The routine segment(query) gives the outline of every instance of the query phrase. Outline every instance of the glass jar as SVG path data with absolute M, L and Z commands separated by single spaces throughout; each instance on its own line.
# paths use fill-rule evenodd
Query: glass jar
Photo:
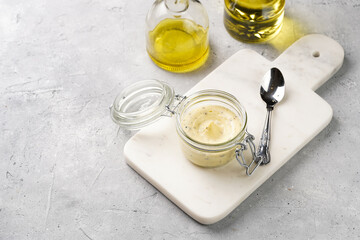
M 269 40 L 276 36 L 280 31 L 283 23 L 285 0 L 225 0 L 224 23 L 226 29 L 232 37 L 241 41 L 248 42 L 261 42 Z
M 246 133 L 247 123 L 247 114 L 243 106 L 237 101 L 235 97 L 225 92 L 216 90 L 206 90 L 197 92 L 187 97 L 180 105 L 176 113 L 176 128 L 181 141 L 181 147 L 186 158 L 196 165 L 203 167 L 217 167 L 225 164 L 235 158 L 235 154 L 238 143 L 243 141 Z M 222 106 L 230 110 L 236 117 L 239 121 L 241 127 L 233 137 L 226 141 L 215 144 L 204 143 L 189 136 L 184 130 L 183 121 L 183 117 L 194 110 L 205 106 Z
M 209 54 L 209 43 L 208 36 L 209 22 L 207 12 L 200 2 L 196 0 L 156 0 L 149 11 L 146 18 L 146 48 L 149 55 L 155 64 L 164 69 L 173 72 L 188 72 L 197 69 L 206 62 Z
M 146 80 L 135 83 L 124 89 L 116 98 L 110 109 L 113 121 L 123 128 L 132 130 L 136 130 L 150 124 L 163 116 L 171 117 L 175 114 L 176 128 L 180 141 L 180 146 L 185 157 L 194 164 L 203 167 L 218 167 L 227 163 L 236 158 L 241 165 L 246 168 L 247 175 L 251 175 L 260 163 L 256 163 L 254 137 L 247 132 L 247 114 L 245 109 L 235 97 L 226 92 L 212 89 L 199 91 L 187 96 L 183 96 L 177 95 L 171 87 L 165 83 L 157 80 Z M 231 122 L 230 116 L 234 117 L 239 124 L 236 128 L 236 132 L 230 132 L 231 136 L 225 141 L 214 143 L 210 143 L 198 140 L 191 136 L 184 126 L 184 117 L 196 112 L 196 109 L 214 108 L 215 105 L 218 109 L 226 109 L 234 115 L 227 115 L 224 119 Z M 249 146 L 250 148 L 252 159 L 250 164 L 247 164 L 243 153 Z M 207 119 L 206 113 L 204 113 L 203 119 Z M 224 122 L 225 127 L 229 122 Z

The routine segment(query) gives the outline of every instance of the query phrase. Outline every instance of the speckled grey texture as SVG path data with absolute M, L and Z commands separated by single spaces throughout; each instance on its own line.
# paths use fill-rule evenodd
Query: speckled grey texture
M 358 0 L 288 0 L 286 4 L 286 19 L 282 33 L 268 44 L 250 45 L 233 40 L 225 31 L 222 20 L 223 4 L 221 0 L 202 1 L 209 13 L 210 21 L 211 55 L 206 65 L 196 72 L 184 74 L 173 74 L 157 68 L 146 54 L 144 42 L 144 19 L 152 1 L 131 0 L 63 0 L 59 1 L 41 0 L 0 0 L 0 189 L 0 239 L 264 239 L 360 239 L 360 137 L 360 89 L 359 40 L 360 4 Z M 109 106 L 120 89 L 135 81 L 150 77 L 167 81 L 180 93 L 185 92 L 238 50 L 250 47 L 272 61 L 295 40 L 308 33 L 322 33 L 338 41 L 345 49 L 345 62 L 339 72 L 316 92 L 333 107 L 334 117 L 329 125 L 270 179 L 258 189 L 230 215 L 219 223 L 209 226 L 200 225 L 185 214 L 124 163 L 123 146 L 132 133 L 119 130 L 109 117 Z

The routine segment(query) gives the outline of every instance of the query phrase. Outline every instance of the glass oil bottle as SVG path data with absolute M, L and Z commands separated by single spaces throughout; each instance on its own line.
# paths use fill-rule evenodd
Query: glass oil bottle
M 245 42 L 261 42 L 269 40 L 275 36 L 280 32 L 282 25 L 284 13 L 285 0 L 225 0 L 224 23 L 225 26 L 230 35 L 236 39 Z
M 148 54 L 155 64 L 166 70 L 179 73 L 192 71 L 198 68 L 206 62 L 209 54 L 209 41 L 208 36 L 209 22 L 207 12 L 198 0 L 156 0 L 148 14 L 146 20 L 147 25 L 146 32 L 146 45 Z

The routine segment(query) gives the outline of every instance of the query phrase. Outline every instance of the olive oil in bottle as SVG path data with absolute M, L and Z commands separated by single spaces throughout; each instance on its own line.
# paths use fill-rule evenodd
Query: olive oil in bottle
M 158 24 L 153 31 L 150 31 L 148 37 L 147 50 L 152 60 L 159 66 L 164 69 L 175 72 L 184 72 L 196 69 L 202 65 L 207 59 L 209 53 L 208 30 L 188 19 L 165 19 Z
M 235 39 L 246 42 L 261 42 L 269 40 L 275 36 L 280 32 L 284 15 L 285 0 L 225 0 L 224 23 L 227 30 Z
M 148 54 L 155 64 L 164 69 L 173 72 L 188 72 L 196 69 L 205 63 L 209 55 L 208 24 L 208 17 L 206 11 L 198 0 L 157 0 L 149 12 L 147 17 L 146 44 Z

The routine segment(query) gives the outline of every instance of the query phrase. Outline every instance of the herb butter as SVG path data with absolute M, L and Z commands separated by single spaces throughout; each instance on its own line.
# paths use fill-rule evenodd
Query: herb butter
M 218 144 L 226 142 L 231 140 L 237 136 L 241 130 L 241 122 L 237 115 L 232 111 L 224 106 L 216 105 L 208 105 L 192 109 L 184 113 L 182 117 L 181 124 L 182 128 L 188 137 L 198 142 L 205 144 Z

